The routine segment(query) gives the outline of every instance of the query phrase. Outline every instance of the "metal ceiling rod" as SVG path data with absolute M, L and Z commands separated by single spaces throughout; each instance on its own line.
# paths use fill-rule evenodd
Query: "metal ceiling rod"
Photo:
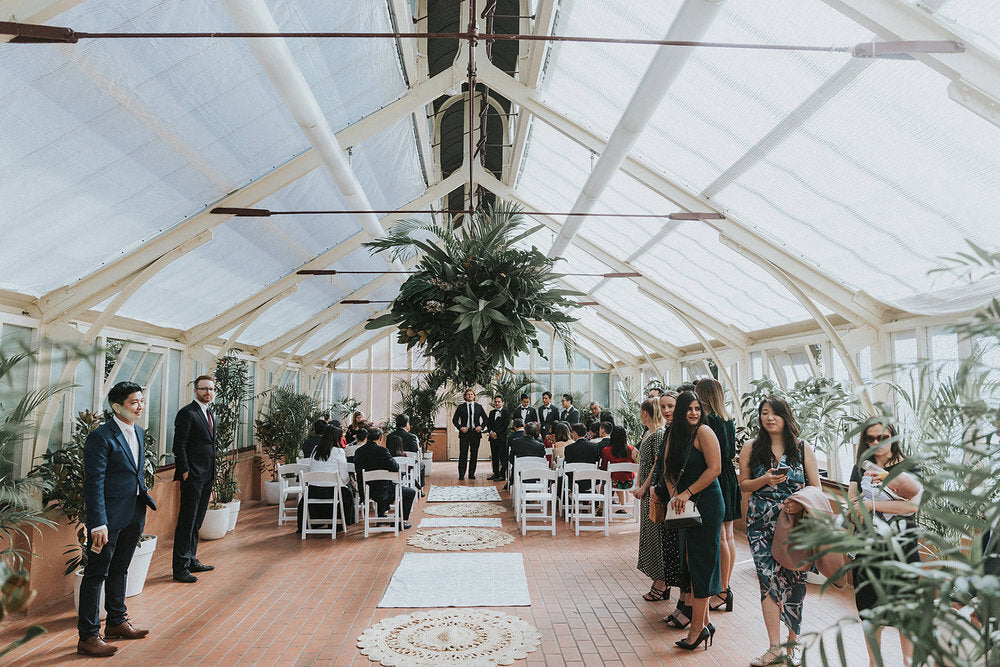
M 247 44 L 283 100 L 287 108 L 321 159 L 350 208 L 357 210 L 369 210 L 374 209 L 346 158 L 344 152 L 284 39 L 248 39 Z M 223 0 L 223 4 L 237 28 L 249 31 L 278 32 L 278 26 L 263 0 Z M 385 233 L 375 214 L 360 214 L 357 218 L 371 239 L 379 238 Z M 383 256 L 386 262 L 396 265 L 388 256 Z
M 693 48 L 660 46 L 652 61 L 587 180 L 572 209 L 573 214 L 590 212 L 621 167 L 639 136 L 694 52 Z M 719 12 L 725 0 L 686 0 L 671 25 L 666 38 L 671 40 L 683 37 L 696 40 L 705 34 Z M 583 223 L 583 218 L 570 215 L 549 251 L 549 257 L 562 256 Z

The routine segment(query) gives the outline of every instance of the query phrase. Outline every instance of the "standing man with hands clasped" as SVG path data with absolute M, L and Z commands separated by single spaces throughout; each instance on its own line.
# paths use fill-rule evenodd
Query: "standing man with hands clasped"
M 175 458 L 174 481 L 181 481 L 179 510 L 173 550 L 173 580 L 192 584 L 198 580 L 192 573 L 211 571 L 215 566 L 205 565 L 197 560 L 198 533 L 203 523 L 210 499 L 216 471 L 215 442 L 215 424 L 210 405 L 214 397 L 215 383 L 211 376 L 201 375 L 194 382 L 195 400 L 179 410 L 174 423 L 173 453 Z
M 87 545 L 88 553 L 80 590 L 77 653 L 93 657 L 107 657 L 114 654 L 118 647 L 107 643 L 103 639 L 141 639 L 150 631 L 134 629 L 127 618 L 125 599 L 127 571 L 145 523 L 146 508 L 157 509 L 147 490 L 144 473 L 145 467 L 144 431 L 137 424 L 145 407 L 141 386 L 131 382 L 118 382 L 111 389 L 107 397 L 115 416 L 89 434 L 84 445 L 84 497 L 86 508 Z M 102 586 L 104 587 L 107 616 L 104 638 L 100 634 L 99 606 Z
M 452 420 L 454 425 L 459 431 L 459 442 L 460 450 L 458 466 L 459 480 L 464 480 L 467 466 L 469 479 L 474 481 L 480 442 L 487 420 L 485 409 L 475 401 L 476 395 L 474 390 L 470 388 L 464 392 L 465 402 L 457 407 Z
M 508 442 L 507 437 L 511 416 L 504 406 L 504 399 L 500 396 L 494 396 L 494 408 L 491 412 L 488 419 L 488 425 L 493 473 L 489 480 L 498 481 L 505 480 L 506 476 Z

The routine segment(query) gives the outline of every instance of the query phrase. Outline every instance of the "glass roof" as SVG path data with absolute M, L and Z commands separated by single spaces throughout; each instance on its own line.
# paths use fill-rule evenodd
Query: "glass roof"
M 586 216 L 556 269 L 568 273 L 642 272 L 642 279 L 568 275 L 564 282 L 600 305 L 578 309 L 580 335 L 592 349 L 635 360 L 648 353 L 694 344 L 699 339 L 666 303 L 640 288 L 652 280 L 677 303 L 688 302 L 699 312 L 686 313 L 710 339 L 703 313 L 738 334 L 811 321 L 808 310 L 761 263 L 721 242 L 720 231 L 747 247 L 767 246 L 795 259 L 780 267 L 802 283 L 799 263 L 811 266 L 827 283 L 808 283 L 825 313 L 837 312 L 824 287 L 838 285 L 915 314 L 947 312 L 990 296 L 988 287 L 964 293 L 954 278 L 926 274 L 971 241 L 995 251 L 1000 237 L 1000 127 L 948 98 L 949 79 L 919 60 L 859 60 L 845 53 L 698 48 L 690 56 L 631 148 L 632 165 L 608 179 L 590 211 L 635 217 Z M 83 278 L 99 281 L 106 268 L 235 194 L 253 193 L 241 205 L 284 211 L 350 208 L 327 166 L 294 171 L 317 162 L 308 138 L 244 39 L 85 39 L 76 44 L 0 44 L 0 288 L 38 299 L 38 308 Z M 117 312 L 167 330 L 188 331 L 280 281 L 299 290 L 265 309 L 239 338 L 249 348 L 270 342 L 373 281 L 375 273 L 291 278 L 304 263 L 345 243 L 368 239 L 358 217 L 307 214 L 209 221 L 213 239 L 157 270 Z M 528 242 L 548 250 L 600 157 L 568 136 L 576 123 L 602 138 L 611 137 L 658 47 L 556 42 L 549 44 L 534 99 L 549 109 L 544 119 L 522 112 L 517 122 L 530 122 L 521 161 L 502 176 L 528 210 L 556 212 Z M 344 130 L 404 96 L 425 72 L 407 71 L 395 39 L 285 39 L 285 43 L 333 132 Z M 706 41 L 786 45 L 848 46 L 876 39 L 873 32 L 822 0 L 728 0 L 703 33 Z M 341 147 L 364 196 L 376 211 L 405 207 L 441 176 L 439 160 L 423 164 L 441 138 L 420 150 L 417 127 L 432 108 L 413 104 L 413 116 L 366 125 L 365 139 Z M 223 4 L 156 0 L 78 2 L 48 22 L 80 31 L 227 31 L 235 28 Z M 663 39 L 684 3 L 680 0 L 574 0 L 558 4 L 555 34 Z M 282 31 L 391 31 L 401 27 L 389 11 L 411 3 L 267 0 L 265 5 Z M 989 0 L 904 1 L 895 11 L 925 13 L 981 51 L 980 59 L 1000 70 L 1000 5 Z M 350 305 L 284 350 L 317 351 L 382 309 L 384 304 Z M 346 271 L 382 271 L 386 259 L 349 244 L 330 268 Z M 677 202 L 723 212 L 728 220 L 682 221 L 636 216 L 682 212 Z M 371 300 L 393 299 L 399 280 L 364 295 Z M 282 187 L 267 188 L 263 176 L 299 173 Z

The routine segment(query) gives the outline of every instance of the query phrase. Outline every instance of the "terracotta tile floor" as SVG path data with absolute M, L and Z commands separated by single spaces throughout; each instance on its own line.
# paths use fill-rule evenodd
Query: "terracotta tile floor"
M 199 559 L 218 567 L 191 586 L 170 580 L 170 537 L 162 535 L 143 594 L 128 599 L 129 614 L 137 626 L 152 629 L 146 640 L 117 642 L 121 649 L 110 661 L 132 665 L 370 665 L 356 648 L 356 637 L 377 620 L 406 611 L 375 608 L 404 552 L 420 550 L 406 546 L 405 535 L 381 534 L 365 540 L 357 526 L 334 542 L 320 535 L 302 541 L 291 526 L 276 527 L 276 508 L 253 502 L 244 504 L 236 531 L 221 540 L 201 543 Z M 542 634 L 542 645 L 524 661 L 528 664 L 567 665 L 745 665 L 767 647 L 754 568 L 743 535 L 737 534 L 739 553 L 732 585 L 737 600 L 734 612 L 712 614 L 719 632 L 711 650 L 680 653 L 672 644 L 684 634 L 659 622 L 675 602 L 648 603 L 640 598 L 650 584 L 635 568 L 638 533 L 636 523 L 616 523 L 609 538 L 598 532 L 576 535 L 560 520 L 556 536 L 534 531 L 521 538 L 510 511 L 502 516 L 504 528 L 517 536 L 504 550 L 524 553 L 532 606 L 502 609 L 534 624 Z M 50 632 L 7 658 L 10 665 L 52 665 L 85 659 L 75 654 L 76 617 L 70 600 L 32 617 L 6 620 L 0 638 L 5 645 L 30 623 L 44 624 Z M 818 587 L 811 586 L 804 610 L 804 631 L 820 631 L 855 611 L 850 591 L 818 594 Z M 848 665 L 868 665 L 859 629 L 852 627 L 849 632 Z M 432 483 L 457 484 L 456 465 L 435 463 Z M 425 500 L 417 501 L 411 519 L 415 526 L 423 514 Z M 487 484 L 482 475 L 473 484 Z

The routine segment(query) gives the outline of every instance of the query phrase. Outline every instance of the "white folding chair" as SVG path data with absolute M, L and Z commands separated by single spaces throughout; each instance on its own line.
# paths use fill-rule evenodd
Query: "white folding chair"
M 406 451 L 405 455 L 409 460 L 411 468 L 411 479 L 412 483 L 410 486 L 418 490 L 417 498 L 423 497 L 423 493 L 422 488 L 417 488 L 420 481 L 420 468 L 421 462 L 419 453 Z
M 572 491 L 570 481 L 570 474 L 579 471 L 592 471 L 598 469 L 598 463 L 562 463 L 561 480 L 562 487 L 561 492 L 561 504 L 565 522 L 571 522 L 574 505 L 572 502 Z
M 575 527 L 575 534 L 579 536 L 580 530 L 603 530 L 606 536 L 609 536 L 611 497 L 611 483 L 609 471 L 591 469 L 575 471 L 573 477 L 573 501 L 574 505 L 573 512 Z M 582 492 L 579 487 L 581 482 L 591 481 L 591 490 Z M 581 526 L 581 521 L 602 522 L 604 526 Z
M 515 457 L 515 466 L 514 464 L 515 475 L 518 475 L 522 467 L 526 470 L 548 469 L 548 462 L 542 457 Z M 518 480 L 516 478 L 511 485 L 511 496 L 512 504 L 515 514 L 515 519 L 519 518 L 519 496 L 522 490 L 522 485 L 518 484 Z
M 367 487 L 374 481 L 387 481 L 392 483 L 394 487 L 394 498 L 385 517 L 379 517 L 377 503 L 371 496 L 370 489 L 365 488 L 365 500 L 362 505 L 362 509 L 364 516 L 364 537 L 368 537 L 370 533 L 379 532 L 391 532 L 396 536 L 402 527 L 402 494 L 401 473 L 381 470 L 365 470 L 363 477 L 365 486 Z
M 550 530 L 554 537 L 556 528 L 557 482 L 558 477 L 556 472 L 547 468 L 520 467 L 520 463 L 516 468 L 516 483 L 520 490 L 518 495 L 519 501 L 519 510 L 518 514 L 523 536 L 528 529 L 543 530 Z M 541 524 L 529 525 L 530 520 L 542 520 Z
M 625 472 L 633 473 L 632 483 L 629 489 L 622 490 L 613 488 L 611 505 L 612 511 L 611 521 L 618 517 L 618 510 L 623 510 L 621 518 L 633 521 L 637 521 L 639 500 L 634 494 L 639 485 L 639 466 L 635 463 L 608 463 L 608 473 Z M 618 497 L 619 492 L 625 495 L 625 502 L 619 502 Z
M 345 453 L 346 457 L 350 459 L 354 456 L 355 451 L 358 449 L 359 445 L 355 444 L 349 445 L 345 448 Z
M 338 472 L 320 472 L 303 472 L 301 476 L 303 488 L 303 506 L 301 539 L 306 539 L 307 534 L 322 534 L 329 533 L 332 540 L 335 540 L 338 523 L 342 525 L 346 531 L 346 519 L 340 493 L 340 477 Z M 332 512 L 329 521 L 329 528 L 311 528 L 312 523 L 326 524 L 327 520 L 322 518 L 314 519 L 310 516 L 310 507 L 318 505 L 331 505 Z M 333 493 L 331 498 L 322 498 L 310 497 L 310 491 L 329 486 L 333 486 Z
M 310 466 L 299 464 L 278 465 L 277 471 L 279 486 L 278 526 L 282 526 L 285 519 L 295 520 L 297 516 L 297 504 L 302 495 L 301 473 L 308 471 Z M 286 506 L 287 500 L 294 500 L 292 508 Z M 294 480 L 290 479 L 294 475 Z
M 409 458 L 405 456 L 392 457 L 396 462 L 399 469 L 401 481 L 402 485 L 413 487 L 413 480 L 411 463 Z

